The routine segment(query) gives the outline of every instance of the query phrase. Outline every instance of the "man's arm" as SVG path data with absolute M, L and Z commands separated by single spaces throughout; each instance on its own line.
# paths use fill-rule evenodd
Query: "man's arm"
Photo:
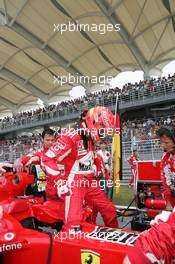
M 71 152 L 73 147 L 73 143 L 71 139 L 67 137 L 61 138 L 62 137 L 58 138 L 56 142 L 52 144 L 52 145 L 49 149 L 42 157 L 42 166 L 43 164 L 47 175 L 50 176 L 54 183 L 54 187 L 57 189 L 57 193 L 59 197 L 65 196 L 66 195 L 70 195 L 71 191 L 71 190 L 68 185 L 66 177 L 69 175 L 62 176 L 61 172 L 59 171 L 58 164 L 68 157 Z
M 128 156 L 127 162 L 131 165 L 133 165 L 133 157 L 132 154 L 129 158 Z
M 162 163 L 162 169 L 161 174 L 162 182 L 164 193 L 165 200 L 167 201 L 167 205 L 166 209 L 168 210 L 169 209 L 171 210 L 174 205 L 175 207 L 175 187 L 173 186 L 172 185 L 171 179 L 172 177 L 172 173 L 173 173 L 170 168 L 169 164 L 165 163 Z
M 128 255 L 124 260 L 123 264 L 136 264 L 149 263 L 147 264 L 156 263 L 170 263 L 171 259 L 175 256 L 175 208 L 173 212 L 168 212 L 164 211 L 160 214 L 156 216 L 155 220 L 151 221 L 151 228 L 148 230 L 143 232 L 138 239 L 134 246 L 128 251 Z
M 73 147 L 73 143 L 71 139 L 67 137 L 59 137 L 52 145 L 49 149 L 50 150 L 46 151 L 42 157 L 42 162 L 44 165 L 45 170 L 47 175 L 52 176 L 56 176 L 60 175 L 60 172 L 57 164 L 61 163 L 71 152 Z
M 40 150 L 36 150 L 38 151 L 33 151 L 27 155 L 25 156 L 23 156 L 18 159 L 14 162 L 14 165 L 19 166 L 28 166 L 32 164 L 38 165 L 40 164 L 40 160 L 42 153 L 42 151 Z

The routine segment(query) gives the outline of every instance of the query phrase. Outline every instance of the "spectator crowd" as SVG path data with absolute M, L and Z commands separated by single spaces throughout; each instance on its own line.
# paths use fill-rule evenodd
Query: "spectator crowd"
M 56 104 L 52 104 L 42 107 L 40 107 L 35 110 L 19 112 L 6 117 L 0 119 L 0 129 L 10 127 L 17 126 L 21 124 L 26 124 L 26 122 L 30 123 L 30 121 L 36 122 L 41 120 L 45 120 L 54 117 L 66 115 L 73 113 L 77 113 L 96 105 L 102 105 L 104 106 L 115 105 L 116 98 L 116 94 L 119 93 L 119 100 L 123 103 L 130 101 L 142 100 L 147 97 L 163 95 L 167 93 L 171 93 L 175 91 L 175 74 L 171 76 L 170 75 L 166 78 L 164 77 L 156 79 L 154 78 L 148 80 L 137 82 L 134 84 L 129 83 L 125 85 L 120 89 L 117 87 L 113 89 L 103 90 L 92 93 L 89 93 L 85 96 L 72 100 L 63 101 Z
M 138 83 L 133 84 L 129 83 L 124 85 L 122 89 L 116 88 L 107 90 L 103 90 L 88 94 L 85 96 L 73 100 L 63 101 L 56 104 L 51 104 L 44 107 L 40 107 L 36 110 L 20 112 L 0 119 L 0 128 L 11 127 L 25 123 L 27 119 L 37 121 L 53 117 L 57 115 L 62 116 L 67 114 L 76 113 L 89 108 L 95 105 L 103 105 L 105 106 L 113 104 L 115 105 L 116 93 L 119 93 L 119 100 L 125 102 L 129 100 L 139 100 L 145 96 L 160 95 L 165 92 L 175 92 L 175 75 L 156 79 L 154 77 L 150 80 L 141 81 Z M 129 142 L 129 150 L 137 149 L 140 150 L 144 145 L 148 148 L 153 145 L 155 149 L 159 149 L 160 145 L 155 131 L 162 125 L 175 125 L 175 116 L 165 116 L 167 117 L 142 119 L 122 120 L 122 141 L 126 143 Z M 7 160 L 12 160 L 22 154 L 26 154 L 33 150 L 37 149 L 41 144 L 41 139 L 40 135 L 33 134 L 31 135 L 27 135 L 19 136 L 7 139 L 0 139 L 0 159 Z
M 123 147 L 127 149 L 124 149 L 129 152 L 135 149 L 140 150 L 146 151 L 144 150 L 150 151 L 153 146 L 154 150 L 160 151 L 160 144 L 156 132 L 162 125 L 167 126 L 175 126 L 175 115 L 173 116 L 164 117 L 158 118 L 139 119 L 127 120 L 123 120 L 121 128 L 122 130 L 122 137 Z M 13 160 L 23 154 L 23 155 L 27 154 L 32 151 L 38 149 L 42 145 L 41 138 L 41 134 L 30 134 L 32 133 L 24 135 L 6 139 L 0 139 L 0 161 L 3 155 L 3 160 Z M 12 156 L 9 158 L 10 154 Z
M 139 119 L 127 120 L 123 121 L 122 124 L 122 138 L 123 142 L 131 142 L 132 147 L 130 148 L 133 149 L 139 149 L 146 145 L 147 149 L 149 149 L 153 144 L 154 150 L 156 150 L 160 148 L 160 146 L 159 141 L 156 132 L 161 126 L 175 126 L 175 115 L 173 116 L 164 117 L 158 118 L 152 118 L 137 120 Z
M 27 135 L 19 136 L 15 137 L 6 139 L 0 139 L 0 160 L 5 161 L 12 161 L 21 156 L 19 155 L 25 155 L 33 151 L 34 150 L 36 150 L 42 145 L 41 140 L 41 135 L 35 134 L 31 134 L 33 135 L 25 134 Z

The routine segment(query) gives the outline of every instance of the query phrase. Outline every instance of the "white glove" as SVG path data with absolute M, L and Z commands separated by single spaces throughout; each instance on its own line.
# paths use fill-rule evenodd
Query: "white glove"
M 13 164 L 14 169 L 18 170 L 16 171 L 21 171 L 21 170 L 23 166 L 23 165 L 20 158 L 16 159 L 14 162 L 14 166 Z
M 34 163 L 35 165 L 35 162 L 39 162 L 40 160 L 41 159 L 37 156 L 34 156 L 33 158 L 32 156 L 26 164 L 26 166 L 28 166 Z
M 150 223 L 151 225 L 158 224 L 158 220 L 160 220 L 164 222 L 168 222 L 167 221 L 169 217 L 172 212 L 164 211 L 163 211 L 159 214 L 152 220 L 151 221 Z
M 14 162 L 14 166 L 23 166 L 23 165 L 20 158 L 16 159 Z
M 67 184 L 67 182 L 60 180 L 58 180 L 57 185 L 57 194 L 60 198 L 64 196 L 69 196 L 71 194 L 71 190 Z

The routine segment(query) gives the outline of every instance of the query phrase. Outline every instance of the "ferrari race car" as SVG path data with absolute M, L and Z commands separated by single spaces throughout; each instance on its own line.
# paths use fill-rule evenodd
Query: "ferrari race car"
M 25 262 L 25 264 L 37 263 L 44 264 L 72 263 L 93 264 L 122 263 L 123 260 L 129 248 L 133 246 L 139 235 L 137 232 L 126 230 L 109 228 L 100 226 L 85 222 L 82 223 L 82 231 L 73 233 L 69 231 L 63 231 L 62 229 L 64 210 L 64 205 L 62 201 L 58 202 L 52 201 L 45 201 L 43 197 L 27 196 L 25 194 L 26 186 L 34 184 L 34 176 L 27 171 L 15 173 L 11 171 L 5 173 L 0 179 L 0 263 L 7 264 L 21 264 Z M 85 210 L 84 220 L 89 216 Z
M 22 224 L 13 217 L 8 214 L 2 214 L 0 224 L 1 224 L 0 239 L 0 255 L 1 263 L 6 264 L 12 263 L 21 264 L 25 262 L 26 264 L 35 263 L 47 264 L 70 263 L 93 263 L 97 264 L 118 263 L 122 263 L 123 259 L 127 252 L 128 247 L 132 246 L 138 237 L 138 234 L 132 232 L 97 226 L 83 222 L 81 232 L 73 233 L 65 232 L 50 228 L 41 228 L 41 230 L 31 229 L 23 227 Z

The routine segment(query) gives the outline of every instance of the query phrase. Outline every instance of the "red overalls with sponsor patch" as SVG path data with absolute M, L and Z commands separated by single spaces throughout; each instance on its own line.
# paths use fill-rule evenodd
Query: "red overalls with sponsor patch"
M 33 164 L 38 165 L 42 165 L 41 162 L 41 158 L 44 153 L 49 149 L 47 148 L 46 148 L 43 146 L 42 148 L 35 151 L 33 151 L 27 155 L 26 156 L 22 156 L 20 159 L 21 163 L 24 165 L 28 165 Z
M 65 195 L 65 223 L 68 228 L 74 225 L 79 225 L 82 221 L 83 207 L 83 203 L 86 196 L 90 199 L 92 199 L 95 206 L 102 216 L 106 225 L 112 227 L 117 227 L 116 210 L 114 206 L 106 196 L 104 192 L 101 191 L 99 187 L 96 183 L 94 172 L 94 153 L 92 144 L 89 140 L 87 149 L 85 149 L 83 141 L 81 137 L 74 129 L 70 129 L 60 135 L 52 146 L 44 155 L 42 159 L 44 164 L 47 175 L 46 195 L 51 199 L 55 199 L 57 196 L 57 186 L 56 182 L 60 180 L 67 180 L 67 183 L 70 190 L 70 194 Z M 57 164 L 61 164 L 64 166 L 65 170 L 64 176 L 62 176 L 58 168 Z
M 127 160 L 131 167 L 131 170 L 132 174 L 131 179 L 129 185 L 131 186 L 133 184 L 136 174 L 137 170 L 136 169 L 136 163 L 138 160 L 138 159 L 133 153 Z
M 175 153 L 174 155 L 170 153 L 165 153 L 162 158 L 161 163 L 161 175 L 164 191 L 164 195 L 166 200 L 170 202 L 173 208 L 175 205 L 175 196 L 174 198 L 171 192 L 171 187 L 174 187 L 175 189 Z

